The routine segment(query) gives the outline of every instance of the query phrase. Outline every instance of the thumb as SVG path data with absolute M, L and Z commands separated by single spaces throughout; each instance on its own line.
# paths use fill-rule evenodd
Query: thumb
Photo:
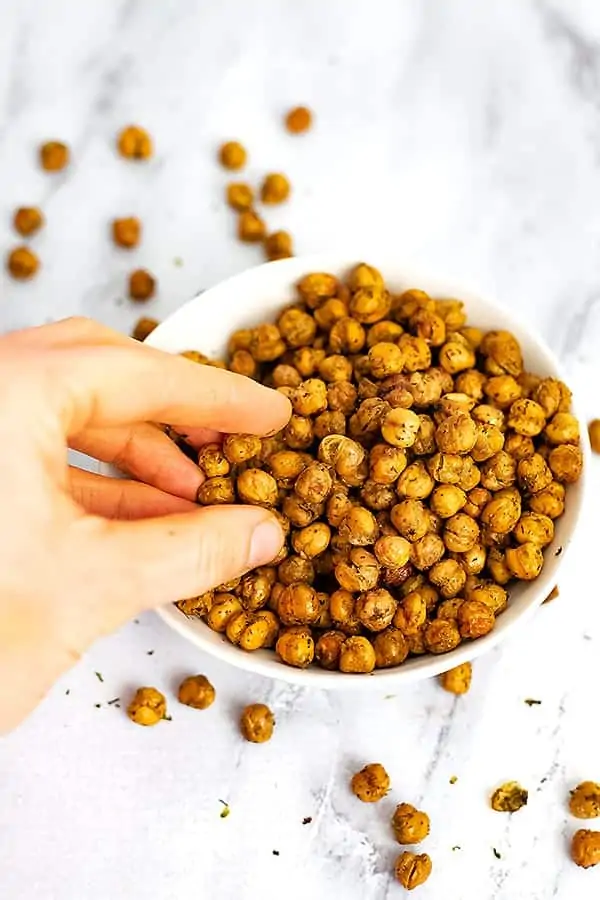
M 140 611 L 201 594 L 220 584 L 238 577 L 254 567 L 269 563 L 277 556 L 284 542 L 284 535 L 276 518 L 264 508 L 248 506 L 220 506 L 191 512 L 141 520 L 134 522 L 99 520 L 102 533 L 94 547 L 96 559 L 101 560 L 103 589 L 102 606 L 110 622 L 102 623 L 110 629 Z

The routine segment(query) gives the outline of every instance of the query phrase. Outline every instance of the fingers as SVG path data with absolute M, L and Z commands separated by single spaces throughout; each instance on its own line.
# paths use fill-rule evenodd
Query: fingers
M 256 507 L 223 507 L 202 508 L 188 514 L 168 516 L 130 523 L 112 521 L 95 523 L 91 532 L 86 522 L 88 554 L 99 574 L 87 578 L 102 594 L 101 599 L 108 618 L 101 623 L 103 630 L 113 628 L 139 611 L 200 594 L 259 565 L 268 563 L 277 555 L 283 543 L 283 535 L 277 520 L 266 510 Z
M 15 331 L 10 334 L 11 341 L 17 341 L 31 348 L 57 348 L 85 344 L 102 344 L 126 346 L 133 342 L 132 339 L 92 319 L 78 316 L 68 318 L 47 324 Z
M 168 493 L 194 501 L 199 487 L 204 479 L 202 473 L 196 464 L 185 456 L 171 439 L 157 426 L 150 423 L 138 423 L 132 425 L 100 429 L 87 429 L 70 440 L 71 447 L 112 465 L 136 479 Z
M 106 427 L 137 421 L 157 421 L 175 426 L 206 427 L 224 432 L 272 433 L 284 426 L 289 419 L 291 408 L 288 399 L 278 392 L 265 387 L 250 379 L 218 368 L 200 365 L 132 341 L 130 346 L 91 346 L 84 349 L 66 348 L 57 353 L 52 363 L 52 370 L 56 377 L 49 391 L 50 402 L 57 402 L 69 435 L 82 431 L 85 427 Z
M 144 484 L 123 479 L 111 478 L 88 472 L 74 467 L 69 467 L 69 489 L 73 500 L 88 513 L 108 519 L 133 520 L 187 513 L 197 510 L 196 504 Z

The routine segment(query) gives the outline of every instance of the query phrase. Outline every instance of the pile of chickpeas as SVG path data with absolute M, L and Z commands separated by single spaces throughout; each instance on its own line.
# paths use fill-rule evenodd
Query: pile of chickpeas
M 268 507 L 279 518 L 287 543 L 273 563 L 199 597 L 183 600 L 177 605 L 186 615 L 197 616 L 244 651 L 273 648 L 284 664 L 360 673 L 401 665 L 409 657 L 450 652 L 463 642 L 487 635 L 507 605 L 510 583 L 538 578 L 544 563 L 544 551 L 554 538 L 554 522 L 564 513 L 566 489 L 579 478 L 582 468 L 579 423 L 570 411 L 571 393 L 563 382 L 526 372 L 517 338 L 503 329 L 485 332 L 468 324 L 462 301 L 435 298 L 416 288 L 397 295 L 388 289 L 379 270 L 359 263 L 343 281 L 329 273 L 309 273 L 297 284 L 297 301 L 283 308 L 276 322 L 234 332 L 229 343 L 229 369 L 277 389 L 289 398 L 294 412 L 284 430 L 269 438 L 240 433 L 201 448 L 198 462 L 206 477 L 197 497 L 200 504 L 243 503 Z M 219 363 L 193 352 L 185 354 L 199 362 Z

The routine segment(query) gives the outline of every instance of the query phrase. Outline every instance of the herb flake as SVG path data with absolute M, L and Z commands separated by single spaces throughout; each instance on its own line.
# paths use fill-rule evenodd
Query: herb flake
M 526 705 L 530 707 L 540 705 L 541 705 L 543 701 L 535 699 L 531 698 L 526 698 L 524 701 Z
M 223 819 L 227 818 L 230 814 L 231 810 L 227 802 L 219 799 L 219 803 L 221 803 L 223 807 L 220 813 L 220 818 Z
M 450 777 L 449 781 L 450 785 L 453 785 L 457 783 L 458 779 L 459 778 L 455 775 L 454 775 Z
M 102 683 L 104 682 L 104 679 L 101 673 L 97 671 L 96 670 L 95 674 L 98 680 Z
M 492 847 L 492 850 L 494 855 L 498 860 L 502 859 L 502 856 L 500 852 L 494 847 Z
M 312 823 L 312 817 L 305 817 L 302 822 L 302 825 L 307 825 Z

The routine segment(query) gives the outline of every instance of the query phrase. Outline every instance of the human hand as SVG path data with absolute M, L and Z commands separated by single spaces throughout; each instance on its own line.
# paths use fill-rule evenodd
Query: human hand
M 76 661 L 95 639 L 110 632 L 140 611 L 203 592 L 277 556 L 284 539 L 275 517 L 262 508 L 238 506 L 201 509 L 193 502 L 203 477 L 198 467 L 181 452 L 156 423 L 169 424 L 199 445 L 225 432 L 270 433 L 280 429 L 290 416 L 289 401 L 281 394 L 233 373 L 197 364 L 145 346 L 87 319 L 69 319 L 55 324 L 17 332 L 0 339 L 0 531 L 2 538 L 0 577 L 0 732 L 14 726 L 36 705 L 59 675 Z M 115 465 L 136 480 L 112 479 L 67 466 L 68 446 Z

